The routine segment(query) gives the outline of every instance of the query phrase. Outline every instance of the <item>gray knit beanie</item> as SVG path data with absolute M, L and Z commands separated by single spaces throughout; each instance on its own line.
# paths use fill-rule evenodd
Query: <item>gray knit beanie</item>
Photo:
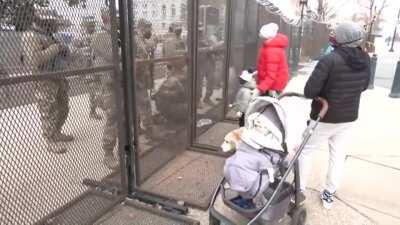
M 365 37 L 365 33 L 361 26 L 353 22 L 347 22 L 339 24 L 335 31 L 335 38 L 338 44 L 345 47 L 359 47 L 363 42 Z

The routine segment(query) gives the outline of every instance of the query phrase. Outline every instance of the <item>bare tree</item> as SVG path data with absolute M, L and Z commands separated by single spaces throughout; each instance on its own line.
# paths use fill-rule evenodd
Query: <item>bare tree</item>
M 319 21 L 324 22 L 328 22 L 336 18 L 337 16 L 337 12 L 350 1 L 346 0 L 337 1 L 325 0 L 318 0 L 318 4 L 317 13 L 319 17 Z
M 367 32 L 368 32 L 368 36 L 367 37 L 368 41 L 373 42 L 373 36 L 372 34 L 380 31 L 381 29 L 380 24 L 384 21 L 381 15 L 382 15 L 384 9 L 388 7 L 389 5 L 387 0 L 358 0 L 358 3 L 361 9 L 358 13 L 353 16 L 353 20 L 356 21 L 363 22 Z

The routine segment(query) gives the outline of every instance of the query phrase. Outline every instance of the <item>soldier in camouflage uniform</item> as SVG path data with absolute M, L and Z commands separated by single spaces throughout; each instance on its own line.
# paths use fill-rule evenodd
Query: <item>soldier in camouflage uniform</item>
M 187 118 L 187 111 L 188 109 L 186 100 L 187 92 L 187 88 L 186 55 L 185 57 L 186 49 L 185 42 L 181 39 L 182 27 L 179 23 L 172 23 L 169 28 L 169 33 L 165 38 L 163 42 L 163 53 L 164 57 L 169 58 L 178 56 L 182 56 L 168 61 L 167 66 L 167 79 L 163 82 L 154 98 L 158 110 L 168 123 L 172 123 L 170 127 L 174 127 L 178 128 L 177 125 L 185 125 L 185 118 Z
M 102 91 L 103 107 L 106 119 L 102 140 L 102 145 L 104 152 L 103 162 L 109 169 L 116 169 L 118 166 L 118 161 L 113 152 L 116 145 L 117 137 L 117 127 L 116 102 L 114 86 L 114 74 L 109 72 L 100 75 L 101 79 Z M 110 17 L 109 10 L 105 8 L 101 12 L 103 23 L 102 29 L 93 35 L 91 46 L 94 52 L 94 66 L 101 66 L 113 64 L 113 59 L 112 42 Z
M 88 89 L 89 95 L 89 102 L 90 106 L 89 117 L 93 119 L 99 120 L 103 118 L 97 113 L 96 109 L 101 108 L 102 104 L 101 89 L 101 84 L 100 77 L 96 75 L 87 75 L 87 82 L 89 90 Z M 92 67 L 94 62 L 95 58 L 91 44 L 96 27 L 96 23 L 94 19 L 90 20 L 85 20 L 81 24 L 87 35 L 84 38 L 82 47 L 86 50 L 85 54 L 86 58 L 86 67 Z
M 59 15 L 54 11 L 48 10 L 42 10 L 36 9 L 32 27 L 23 33 L 22 39 L 23 45 L 25 66 L 30 69 L 32 74 L 38 74 L 44 72 L 50 72 L 64 69 L 65 64 L 62 63 L 69 54 L 68 48 L 57 40 L 54 36 L 61 24 Z M 35 96 L 36 96 L 38 110 L 39 110 L 43 136 L 47 143 L 48 150 L 54 153 L 60 154 L 66 152 L 66 148 L 61 145 L 61 142 L 69 142 L 75 139 L 71 136 L 62 133 L 62 128 L 68 116 L 69 110 L 69 99 L 68 95 L 69 85 L 67 79 L 60 77 L 55 77 L 48 79 L 36 82 Z
M 163 56 L 166 57 L 171 57 L 184 54 L 186 49 L 186 45 L 181 36 L 182 32 L 182 24 L 175 22 L 170 24 L 168 33 L 165 37 L 163 41 Z
M 203 89 L 204 79 L 206 79 L 206 91 L 205 96 L 203 101 L 208 104 L 213 105 L 212 100 L 211 102 L 210 98 L 213 92 L 213 84 L 214 80 L 213 71 L 213 56 L 210 52 L 212 47 L 210 42 L 207 38 L 202 27 L 199 27 L 198 32 L 199 41 L 198 42 L 198 75 L 197 82 L 198 80 L 197 89 L 197 101 L 198 107 L 202 107 L 201 101 L 203 94 Z
M 137 93 L 137 99 L 140 125 L 140 129 L 145 131 L 145 134 L 150 137 L 153 135 L 153 120 L 151 108 L 151 104 L 150 93 L 154 87 L 154 62 L 148 62 L 144 63 L 138 62 L 136 67 Z M 145 60 L 149 60 L 154 59 L 154 55 L 158 41 L 156 37 L 152 36 L 152 24 L 148 21 L 144 19 L 140 19 L 137 24 L 137 28 L 138 32 L 135 36 L 136 50 L 136 55 L 135 57 L 136 61 Z

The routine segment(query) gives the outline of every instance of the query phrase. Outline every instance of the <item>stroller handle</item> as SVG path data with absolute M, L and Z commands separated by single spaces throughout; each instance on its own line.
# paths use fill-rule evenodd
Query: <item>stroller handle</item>
M 320 120 L 324 118 L 329 108 L 329 105 L 327 100 L 326 99 L 321 97 L 316 97 L 315 100 L 320 102 L 321 106 L 321 109 L 319 113 L 319 118 Z M 281 94 L 278 98 L 280 100 L 286 97 L 292 97 L 307 98 L 302 94 L 294 92 L 288 92 L 286 93 Z
M 279 100 L 287 97 L 295 97 L 304 98 L 306 97 L 302 94 L 294 92 L 288 92 L 284 93 L 280 95 L 279 96 L 278 98 Z

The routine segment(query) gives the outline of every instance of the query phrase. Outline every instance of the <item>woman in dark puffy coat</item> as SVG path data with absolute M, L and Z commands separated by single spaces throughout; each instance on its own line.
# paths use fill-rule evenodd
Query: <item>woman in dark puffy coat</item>
M 361 26 L 352 22 L 348 22 L 338 25 L 330 38 L 331 45 L 334 47 L 334 51 L 320 59 L 307 82 L 304 91 L 304 95 L 310 99 L 321 97 L 325 98 L 329 103 L 329 108 L 325 116 L 318 125 L 315 130 L 313 135 L 304 147 L 299 158 L 300 186 L 301 191 L 305 191 L 307 184 L 307 179 L 312 171 L 312 159 L 313 153 L 324 145 L 329 144 L 329 159 L 327 176 L 325 186 L 321 192 L 320 197 L 325 208 L 330 209 L 333 203 L 335 193 L 340 186 L 344 170 L 347 144 L 351 141 L 352 129 L 358 117 L 361 95 L 368 87 L 370 75 L 370 60 L 369 56 L 361 47 L 364 42 L 365 33 Z M 321 109 L 320 105 L 315 99 L 311 107 L 310 123 L 314 124 Z
M 279 26 L 274 23 L 270 23 L 261 27 L 259 35 L 263 39 L 263 43 L 259 53 L 258 60 L 258 81 L 257 85 L 258 93 L 255 95 L 274 95 L 283 91 L 286 86 L 288 82 L 288 66 L 285 53 L 285 50 L 288 46 L 288 38 L 284 34 L 278 33 Z

